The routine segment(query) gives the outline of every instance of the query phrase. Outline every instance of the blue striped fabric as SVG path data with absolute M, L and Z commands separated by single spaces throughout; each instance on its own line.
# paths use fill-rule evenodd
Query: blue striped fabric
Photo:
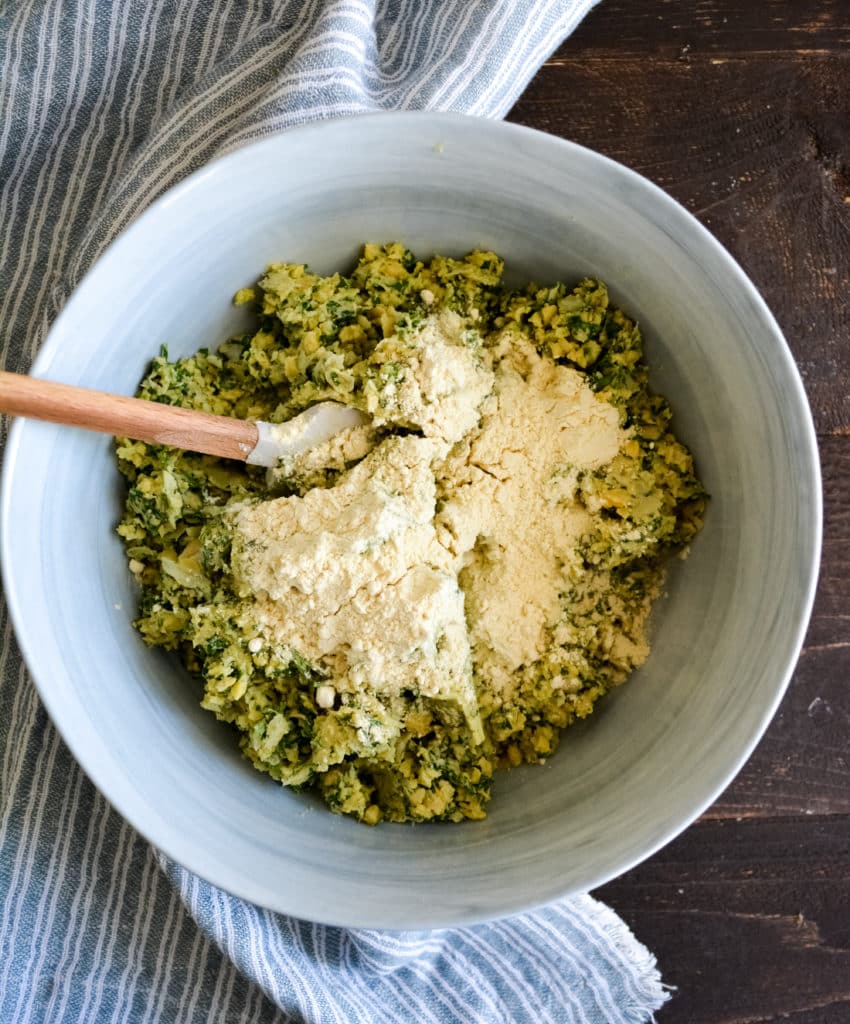
M 64 1024 L 217 1021 L 238 1024 L 261 1022 L 629 1022 L 646 1022 L 665 997 L 653 959 L 610 910 L 586 896 L 529 915 L 475 928 L 412 934 L 340 931 L 283 918 L 235 900 L 160 857 L 107 805 L 78 768 L 47 718 L 18 653 L 4 606 L 0 622 L 0 1024 Z M 211 158 L 251 139 L 308 120 L 389 108 L 453 109 L 497 118 L 505 114 L 546 56 L 567 36 L 594 0 L 47 0 L 0 3 L 0 354 L 5 368 L 25 372 L 66 295 L 104 246 L 158 194 Z

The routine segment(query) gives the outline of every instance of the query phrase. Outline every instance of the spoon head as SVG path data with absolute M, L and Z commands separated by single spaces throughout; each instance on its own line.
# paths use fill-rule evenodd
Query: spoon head
M 369 424 L 372 420 L 367 414 L 336 402 L 327 401 L 318 403 L 286 422 L 277 425 L 257 420 L 259 438 L 256 446 L 246 460 L 250 464 L 273 468 L 283 459 L 299 455 L 333 438 L 344 430 Z

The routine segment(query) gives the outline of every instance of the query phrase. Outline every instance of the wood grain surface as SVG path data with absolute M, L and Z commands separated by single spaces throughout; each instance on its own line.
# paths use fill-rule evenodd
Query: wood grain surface
M 850 0 L 604 0 L 534 78 L 509 118 L 589 146 L 638 170 L 682 202 L 726 245 L 759 287 L 782 327 L 803 376 L 819 435 L 825 494 L 824 546 L 819 591 L 804 651 L 780 711 L 745 769 L 706 815 L 653 859 L 599 891 L 655 953 L 674 998 L 659 1014 L 659 1024 L 737 1024 L 780 1021 L 843 1024 L 850 1022 Z

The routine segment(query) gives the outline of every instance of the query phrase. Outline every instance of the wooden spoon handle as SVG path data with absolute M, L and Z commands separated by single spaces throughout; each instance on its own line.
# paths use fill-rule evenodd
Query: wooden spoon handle
M 19 374 L 0 371 L 0 412 L 79 427 L 113 435 L 244 461 L 257 444 L 258 430 L 255 422 L 214 415 L 142 399 L 137 399 L 39 379 Z

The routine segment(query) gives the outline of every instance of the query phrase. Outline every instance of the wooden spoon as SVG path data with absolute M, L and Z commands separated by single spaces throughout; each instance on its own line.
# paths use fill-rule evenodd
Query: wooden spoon
M 343 430 L 370 423 L 369 415 L 336 402 L 320 402 L 283 424 L 243 420 L 196 411 L 148 400 L 134 398 L 53 382 L 18 374 L 0 371 L 0 412 L 48 421 L 129 438 L 242 461 L 267 467 L 275 467 L 281 458 L 299 454 L 335 436 Z

